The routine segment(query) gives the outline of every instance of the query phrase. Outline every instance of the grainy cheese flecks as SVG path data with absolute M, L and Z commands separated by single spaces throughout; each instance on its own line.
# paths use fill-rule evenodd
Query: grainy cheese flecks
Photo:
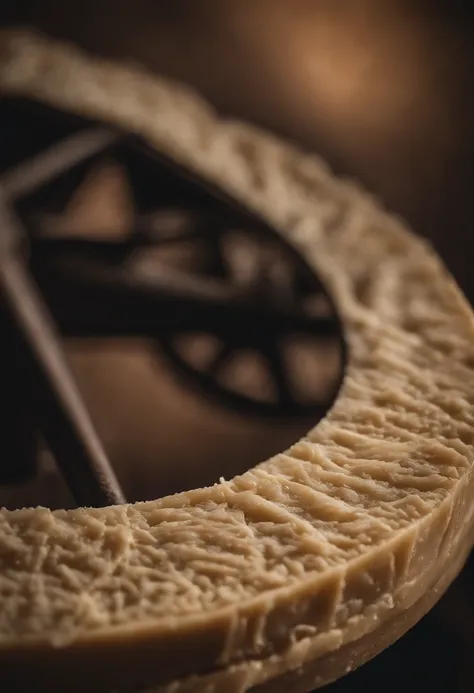
M 270 682 L 277 677 L 312 666 L 311 686 L 331 678 L 311 663 L 382 630 L 430 590 L 454 577 L 470 545 L 474 416 L 474 332 L 471 311 L 435 254 L 354 185 L 336 179 L 317 157 L 306 155 L 249 126 L 219 120 L 210 108 L 187 90 L 132 67 L 96 61 L 76 50 L 25 31 L 0 34 L 0 93 L 27 95 L 59 108 L 118 125 L 146 137 L 150 144 L 211 180 L 269 220 L 300 247 L 327 282 L 345 320 L 350 348 L 350 366 L 341 395 L 327 418 L 294 447 L 232 480 L 154 501 L 118 507 L 54 512 L 39 508 L 0 513 L 0 654 L 5 666 L 25 666 L 35 673 L 61 658 L 70 673 L 69 690 L 133 690 L 134 686 L 173 693 L 189 691 L 238 693 Z M 339 673 L 352 667 L 347 655 Z

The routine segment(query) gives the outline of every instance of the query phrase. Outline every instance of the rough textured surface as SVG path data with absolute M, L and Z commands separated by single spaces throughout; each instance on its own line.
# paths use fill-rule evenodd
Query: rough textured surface
M 474 366 L 473 325 L 470 310 L 433 252 L 352 185 L 336 180 L 317 158 L 309 157 L 249 127 L 235 123 L 219 123 L 207 106 L 185 91 L 133 69 L 89 62 L 86 56 L 29 34 L 1 35 L 0 89 L 4 92 L 25 94 L 56 106 L 115 123 L 144 135 L 150 143 L 213 180 L 271 221 L 301 246 L 329 284 L 347 324 L 351 361 L 343 392 L 327 419 L 290 450 L 227 482 L 151 502 L 100 510 L 50 511 L 38 508 L 0 514 L 0 639 L 6 667 L 19 667 L 18 652 L 30 662 L 30 673 L 46 667 L 58 648 L 74 679 L 67 690 L 78 690 L 92 673 L 83 664 L 94 660 L 94 681 L 87 690 L 123 690 L 160 683 L 169 691 L 244 691 L 362 638 L 412 606 L 431 587 L 453 577 L 466 553 L 472 510 L 465 504 L 472 491 Z

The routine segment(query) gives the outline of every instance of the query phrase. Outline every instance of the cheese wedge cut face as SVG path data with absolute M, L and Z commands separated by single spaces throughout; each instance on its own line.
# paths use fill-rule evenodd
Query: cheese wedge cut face
M 113 124 L 141 135 L 149 144 L 215 183 L 294 241 L 325 280 L 344 319 L 351 354 L 343 390 L 327 417 L 290 449 L 231 480 L 153 501 L 107 508 L 52 512 L 44 507 L 0 512 L 0 681 L 6 690 L 192 692 L 305 691 L 343 675 L 398 638 L 433 604 L 459 570 L 471 546 L 473 517 L 474 331 L 471 311 L 434 252 L 354 185 L 336 179 L 318 158 L 304 154 L 245 124 L 219 121 L 207 105 L 184 89 L 130 67 L 95 61 L 77 50 L 27 32 L 2 32 L 0 40 L 0 93 L 27 96 L 54 107 Z

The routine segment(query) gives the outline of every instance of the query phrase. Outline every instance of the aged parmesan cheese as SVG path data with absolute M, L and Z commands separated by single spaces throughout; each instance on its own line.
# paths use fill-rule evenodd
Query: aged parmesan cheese
M 51 512 L 41 507 L 0 513 L 0 682 L 5 690 L 186 692 L 303 691 L 343 675 L 401 635 L 433 604 L 460 568 L 471 545 L 474 375 L 474 332 L 471 311 L 435 254 L 353 185 L 336 179 L 319 159 L 304 154 L 245 124 L 219 121 L 208 106 L 187 91 L 134 68 L 95 61 L 77 50 L 29 33 L 4 31 L 0 38 L 0 93 L 23 95 L 140 133 L 153 146 L 221 186 L 293 239 L 326 280 L 344 318 L 350 346 L 350 368 L 339 399 L 327 418 L 291 449 L 230 480 L 154 501 L 110 508 Z

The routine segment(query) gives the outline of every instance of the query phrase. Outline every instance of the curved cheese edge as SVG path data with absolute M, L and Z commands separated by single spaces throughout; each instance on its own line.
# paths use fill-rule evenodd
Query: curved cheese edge
M 302 248 L 329 285 L 347 325 L 351 360 L 343 391 L 328 417 L 290 450 L 227 482 L 155 501 L 112 508 L 52 512 L 40 508 L 0 513 L 0 650 L 11 660 L 13 648 L 32 659 L 38 651 L 44 668 L 57 647 L 80 678 L 83 662 L 94 660 L 110 679 L 125 685 L 166 682 L 203 672 L 246 666 L 239 691 L 261 683 L 291 666 L 286 654 L 299 647 L 297 666 L 368 634 L 417 597 L 416 585 L 435 583 L 455 549 L 465 552 L 473 455 L 474 333 L 471 311 L 433 252 L 353 185 L 336 179 L 319 159 L 304 154 L 245 124 L 218 121 L 208 106 L 186 90 L 133 68 L 90 59 L 79 51 L 28 32 L 0 32 L 0 93 L 24 95 L 137 132 L 160 150 L 201 173 L 265 217 Z M 134 661 L 133 671 L 119 663 L 121 653 Z M 185 681 L 167 686 L 166 690 L 189 690 Z M 280 672 L 267 663 L 274 658 L 281 660 Z M 188 658 L 179 657 L 179 648 L 188 648 Z

